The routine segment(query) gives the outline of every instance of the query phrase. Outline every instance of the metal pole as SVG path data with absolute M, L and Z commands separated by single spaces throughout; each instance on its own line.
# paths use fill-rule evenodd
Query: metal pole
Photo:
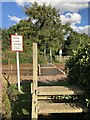
M 20 92 L 20 74 L 19 61 L 19 52 L 16 52 L 17 60 L 17 72 L 18 84 L 18 89 Z

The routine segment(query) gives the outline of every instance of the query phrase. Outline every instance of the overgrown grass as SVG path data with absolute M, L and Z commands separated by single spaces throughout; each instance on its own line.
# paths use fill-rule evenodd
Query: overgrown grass
M 31 106 L 31 96 L 30 87 L 31 89 L 30 85 L 31 85 L 29 81 L 23 81 L 21 84 L 21 91 L 23 92 L 19 92 L 17 93 L 16 91 L 17 97 L 17 99 L 15 103 L 14 104 L 12 111 L 12 119 L 14 120 L 18 119 L 16 120 L 23 119 L 29 119 L 31 115 L 30 116 Z M 17 89 L 17 85 L 13 85 L 15 84 L 12 85 L 14 89 Z

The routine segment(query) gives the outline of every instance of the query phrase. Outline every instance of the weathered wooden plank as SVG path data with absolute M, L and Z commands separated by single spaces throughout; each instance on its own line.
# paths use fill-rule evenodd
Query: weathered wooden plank
M 78 113 L 87 112 L 88 110 L 86 107 L 81 105 L 77 103 L 47 103 L 39 102 L 38 105 L 38 114 L 49 113 Z
M 37 43 L 33 43 L 33 83 L 31 85 L 32 99 L 32 120 L 35 118 L 37 120 L 38 116 L 37 111 L 37 106 L 36 108 L 37 103 L 37 99 L 36 90 L 38 86 L 37 77 Z
M 84 91 L 76 87 L 72 86 L 68 87 L 64 86 L 42 86 L 44 87 L 41 86 L 39 87 L 38 87 L 37 91 L 37 95 L 80 95 L 84 93 Z

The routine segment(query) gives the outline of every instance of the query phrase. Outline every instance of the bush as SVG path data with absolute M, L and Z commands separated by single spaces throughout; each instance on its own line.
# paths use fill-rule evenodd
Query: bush
M 46 58 L 42 55 L 38 55 L 38 63 L 40 64 L 44 63 L 43 64 L 47 63 L 47 58 Z
M 88 44 L 84 44 L 86 45 L 83 45 L 76 50 L 78 51 L 73 51 L 73 55 L 72 56 L 67 63 L 66 66 L 67 67 L 69 68 L 68 77 L 69 83 L 78 85 L 82 87 L 87 90 L 90 90 L 90 45 Z
M 5 119 L 10 119 L 11 117 L 11 106 L 9 98 L 7 94 L 7 87 L 8 85 L 6 81 L 4 80 L 6 79 L 1 78 L 3 79 L 3 83 L 2 96 L 2 118 Z
M 18 91 L 10 85 L 9 86 L 7 82 L 4 78 L 3 80 L 3 85 L 2 98 L 2 117 L 4 120 L 7 119 L 11 119 L 12 117 L 12 111 L 14 104 L 17 99 L 17 97 L 15 93 Z

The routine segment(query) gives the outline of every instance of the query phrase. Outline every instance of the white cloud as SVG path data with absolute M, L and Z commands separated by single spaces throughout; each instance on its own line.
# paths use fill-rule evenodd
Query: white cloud
M 69 1 L 65 0 L 52 0 L 54 1 L 50 0 L 16 0 L 16 2 L 33 2 L 31 3 L 37 2 L 41 3 L 45 2 L 46 3 L 59 2 L 89 2 L 90 0 L 67 0 Z M 5 1 L 6 0 L 4 0 L 4 1 Z
M 87 8 L 88 7 L 88 3 L 86 3 L 90 1 L 90 0 L 78 0 L 80 1 L 76 0 L 67 0 L 69 1 L 65 0 L 52 0 L 54 1 L 51 0 L 16 0 L 17 4 L 23 6 L 24 6 L 25 1 L 26 2 L 27 2 L 31 3 L 29 2 L 34 3 L 36 1 L 37 3 L 42 4 L 45 2 L 47 6 L 48 5 L 51 4 L 52 6 L 59 10 L 60 10 L 61 13 L 67 11 L 76 12 L 80 10 L 80 9 Z
M 80 33 L 85 33 L 89 35 L 90 37 L 90 25 L 88 25 L 81 27 L 77 27 L 77 31 Z
M 80 9 L 87 8 L 88 7 L 88 3 L 80 3 L 76 2 L 78 3 L 74 2 L 76 3 L 60 3 L 62 4 L 58 3 L 60 4 L 56 3 L 59 5 L 56 6 L 58 10 L 59 8 L 60 12 L 61 13 L 62 13 L 66 11 L 74 12 L 78 12 Z
M 15 16 L 12 16 L 8 15 L 8 18 L 12 21 L 17 22 L 15 23 L 20 23 L 18 22 L 22 19 Z
M 68 22 L 71 23 L 71 28 L 75 31 L 79 33 L 87 33 L 85 34 L 90 35 L 90 25 L 81 26 L 77 26 L 75 25 L 81 23 L 81 15 L 77 13 L 69 13 L 71 12 L 68 13 L 64 15 L 60 15 L 62 24 L 64 24 Z
M 71 28 L 75 31 L 82 34 L 83 33 L 84 33 L 90 36 L 90 25 L 80 26 L 76 26 L 75 24 L 71 24 Z
M 81 21 L 81 15 L 77 13 L 69 13 L 71 12 L 68 13 L 64 15 L 60 15 L 62 24 L 64 24 L 68 22 L 72 24 L 74 23 L 77 24 L 75 23 L 80 23 Z

